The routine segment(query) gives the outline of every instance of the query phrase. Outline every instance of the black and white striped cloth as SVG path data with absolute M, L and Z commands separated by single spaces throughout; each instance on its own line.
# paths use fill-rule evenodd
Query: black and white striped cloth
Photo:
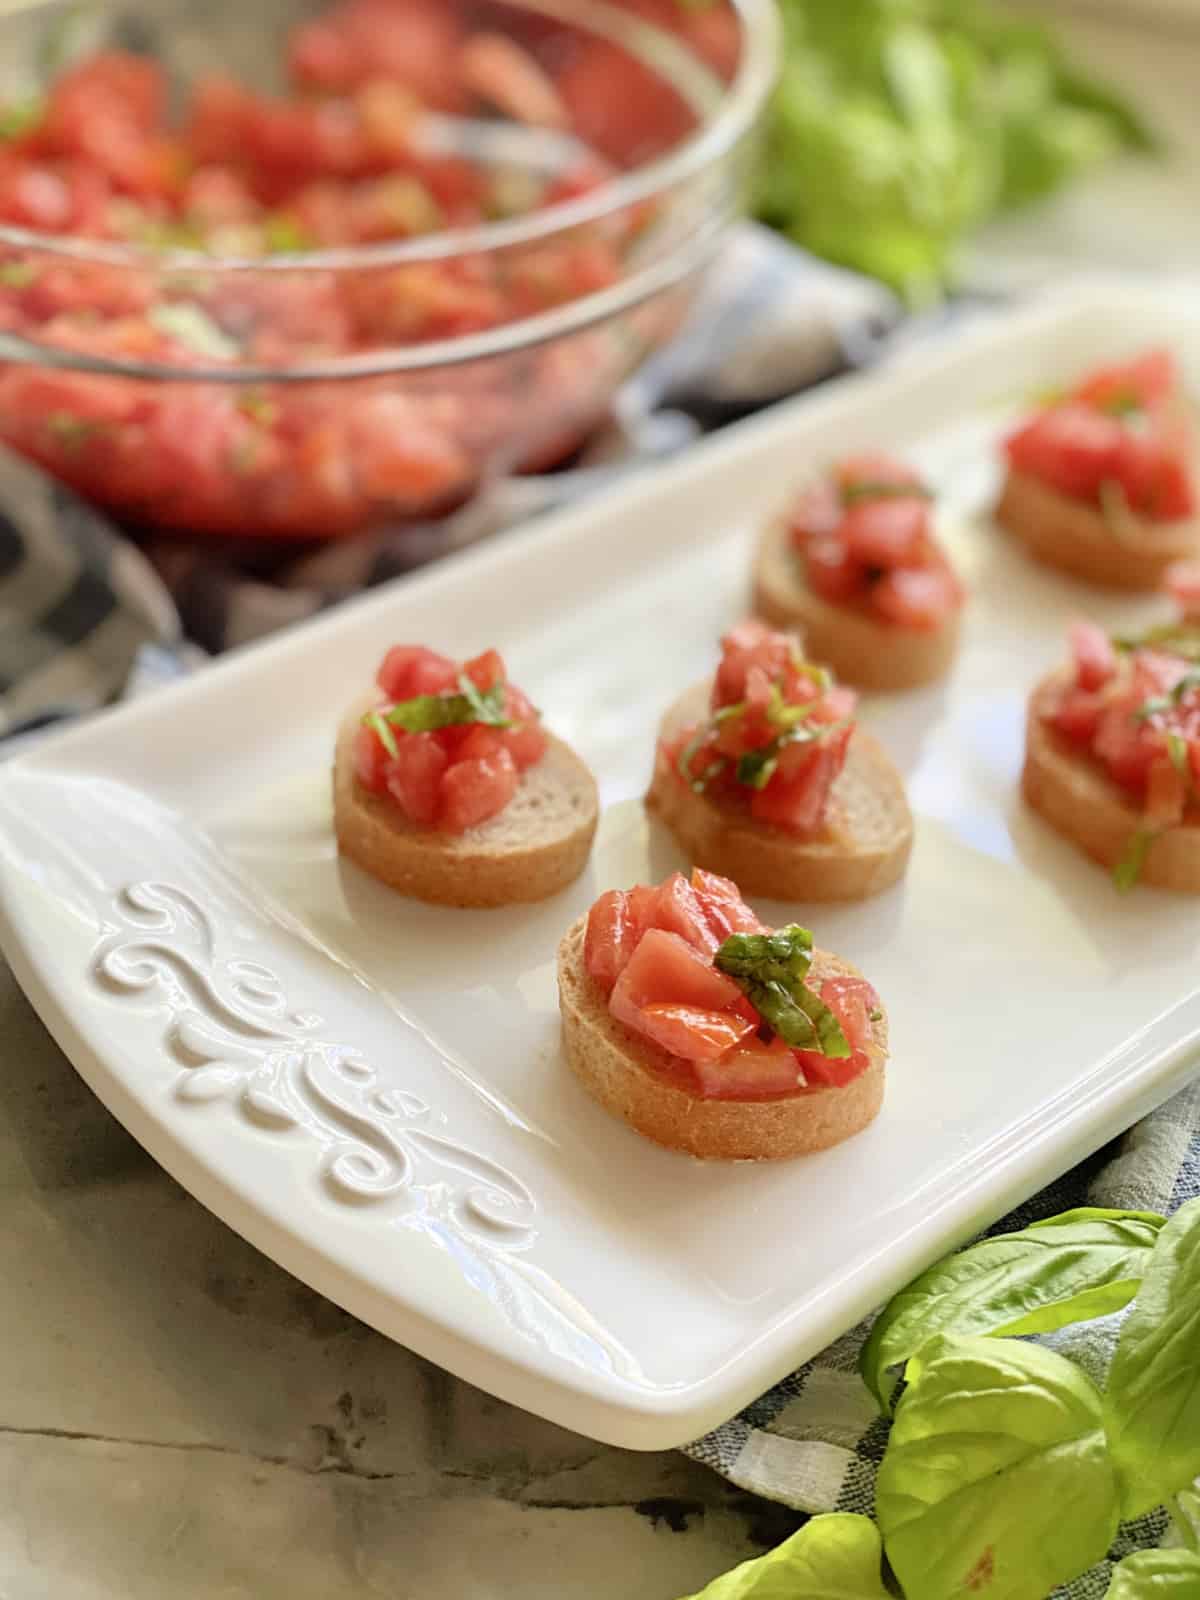
M 511 481 L 448 521 L 345 542 L 269 569 L 215 561 L 202 541 L 135 548 L 97 514 L 30 466 L 0 452 L 0 756 L 55 721 L 168 683 L 219 651 L 304 619 L 354 593 L 591 491 L 611 477 L 683 448 L 700 432 L 872 358 L 899 320 L 895 302 L 874 286 L 816 263 L 749 224 L 734 237 L 707 284 L 689 333 L 638 375 L 621 396 L 612 426 L 570 471 Z M 688 1451 L 745 1489 L 805 1511 L 869 1511 L 887 1432 L 856 1373 L 860 1326 Z M 1011 1227 L 1082 1204 L 1168 1211 L 1200 1193 L 1200 1088 L 1199 1083 L 1134 1128 L 1117 1146 L 1069 1174 L 1000 1226 Z M 1111 1318 L 1046 1338 L 1101 1376 L 1113 1346 L 1120 1318 Z M 1166 1519 L 1152 1516 L 1122 1529 L 1112 1559 L 1160 1539 Z M 1066 1600 L 1100 1600 L 1109 1585 L 1105 1566 L 1061 1591 Z

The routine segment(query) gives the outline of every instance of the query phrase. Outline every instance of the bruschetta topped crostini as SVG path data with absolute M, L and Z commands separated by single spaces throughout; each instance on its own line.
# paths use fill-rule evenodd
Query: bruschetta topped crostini
M 694 686 L 675 703 L 663 720 L 646 808 L 664 821 L 694 864 L 735 879 L 746 892 L 787 900 L 842 900 L 863 898 L 888 888 L 903 874 L 911 850 L 913 825 L 901 778 L 880 744 L 855 722 L 855 692 L 837 684 L 828 670 L 807 660 L 796 638 L 750 619 L 722 639 L 722 658 L 713 682 Z
M 802 628 L 812 658 L 829 666 L 846 682 L 869 689 L 907 689 L 931 682 L 947 673 L 956 651 L 964 590 L 933 531 L 933 495 L 911 468 L 884 455 L 848 458 L 799 493 L 787 511 L 767 528 L 759 549 L 754 584 L 756 613 L 775 624 Z
M 606 892 L 566 934 L 558 951 L 558 976 L 565 1052 L 570 1066 L 601 1105 L 659 1144 L 706 1158 L 757 1159 L 790 1157 L 827 1148 L 862 1130 L 877 1114 L 884 1094 L 887 1022 L 873 986 L 847 962 L 815 948 L 809 931 L 794 924 L 772 932 L 760 922 L 732 882 L 696 868 L 689 879 L 676 873 L 659 886 Z
M 462 907 L 487 907 L 544 899 L 576 879 L 586 863 L 598 818 L 598 791 L 589 769 L 567 745 L 543 728 L 539 714 L 523 692 L 508 681 L 504 661 L 493 649 L 461 664 L 420 646 L 399 645 L 388 651 L 377 673 L 378 691 L 352 708 L 339 733 L 334 772 L 335 828 L 340 851 L 390 887 L 416 899 Z
M 1161 626 L 1136 639 L 1112 639 L 1093 623 L 1079 622 L 1071 628 L 1072 665 L 1047 677 L 1035 691 L 1030 704 L 1023 788 L 1029 803 L 1053 826 L 1112 872 L 1117 887 L 1126 891 L 1138 881 L 1181 892 L 1200 893 L 1200 614 L 1193 610 L 1178 622 Z M 1193 593 L 1200 597 L 1200 583 L 1192 582 Z
M 1021 541 L 1035 559 L 1096 584 L 1132 590 L 1160 588 L 1169 565 L 1200 552 L 1200 526 L 1195 475 L 1195 437 L 1188 406 L 1173 361 L 1166 350 L 1154 350 L 1125 364 L 1096 370 L 1065 394 L 1048 402 L 1005 440 L 1007 475 L 996 513 L 998 521 Z

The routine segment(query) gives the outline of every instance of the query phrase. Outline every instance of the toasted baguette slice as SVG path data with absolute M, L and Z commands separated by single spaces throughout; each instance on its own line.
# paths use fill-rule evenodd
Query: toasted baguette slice
M 913 843 L 913 822 L 900 775 L 876 738 L 857 727 L 849 744 L 846 763 L 832 790 L 827 826 L 813 838 L 799 838 L 782 829 L 756 821 L 742 810 L 720 805 L 682 783 L 658 748 L 646 806 L 670 828 L 693 864 L 730 878 L 746 893 L 784 900 L 857 900 L 882 892 L 904 875 Z M 709 685 L 699 683 L 680 697 L 661 722 L 660 736 L 668 741 L 708 716 Z
M 1191 518 L 1157 523 L 1129 513 L 1127 530 L 1114 532 L 1099 509 L 1065 495 L 1030 475 L 1009 471 L 995 512 L 996 520 L 1022 542 L 1034 559 L 1097 585 L 1128 590 L 1158 590 L 1162 585 L 1166 569 L 1173 563 L 1200 554 L 1200 519 Z
M 1126 794 L 1091 758 L 1077 749 L 1045 719 L 1062 687 L 1072 679 L 1070 669 L 1060 669 L 1042 682 L 1031 697 L 1022 785 L 1027 802 L 1051 825 L 1091 857 L 1111 870 L 1124 858 L 1131 838 L 1142 824 L 1142 815 Z M 1200 822 L 1185 822 L 1160 834 L 1149 847 L 1137 881 L 1162 888 L 1200 894 Z
M 777 521 L 769 525 L 761 540 L 754 570 L 754 608 L 758 616 L 778 626 L 797 627 L 804 633 L 806 652 L 812 660 L 828 665 L 842 681 L 865 689 L 886 691 L 916 688 L 946 675 L 957 652 L 961 608 L 957 608 L 938 630 L 918 630 L 879 620 L 854 607 L 832 605 L 809 588 L 785 523 Z
M 558 954 L 558 978 L 564 1048 L 569 1064 L 591 1094 L 603 1106 L 655 1143 L 707 1159 L 782 1159 L 811 1153 L 834 1146 L 867 1126 L 877 1115 L 883 1098 L 888 1038 L 886 1017 L 874 1023 L 870 1067 L 846 1087 L 814 1087 L 771 1100 L 745 1101 L 704 1098 L 684 1087 L 672 1072 L 673 1060 L 665 1051 L 627 1028 L 610 1014 L 604 993 L 586 971 L 583 958 L 586 918 L 576 921 L 561 942 Z M 812 969 L 817 981 L 834 976 L 861 976 L 853 966 L 830 954 L 816 950 Z
M 366 700 L 347 717 L 339 731 L 333 779 L 335 829 L 340 851 L 385 884 L 412 898 L 449 906 L 486 908 L 545 899 L 577 879 L 587 861 L 598 820 L 598 792 L 591 771 L 565 743 L 551 735 L 545 756 L 525 772 L 513 801 L 497 816 L 463 834 L 447 834 L 409 821 L 391 802 L 365 790 L 354 775 L 353 746 L 361 716 L 373 701 Z

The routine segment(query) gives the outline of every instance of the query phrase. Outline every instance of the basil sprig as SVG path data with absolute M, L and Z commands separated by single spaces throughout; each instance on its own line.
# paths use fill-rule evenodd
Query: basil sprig
M 863 501 L 883 499 L 919 499 L 928 501 L 934 498 L 932 491 L 921 483 L 900 483 L 877 480 L 866 480 L 862 482 L 843 486 L 840 492 L 841 503 L 846 507 Z
M 813 941 L 811 932 L 793 923 L 768 934 L 731 934 L 713 957 L 716 967 L 735 981 L 762 1017 L 789 1046 L 844 1060 L 852 1055 L 852 1048 L 834 1012 L 803 982 L 812 964 Z
M 378 714 L 387 725 L 408 732 L 428 732 L 452 726 L 478 723 L 504 729 L 513 725 L 506 715 L 506 685 L 500 681 L 484 692 L 464 673 L 458 678 L 458 692 L 422 695 L 398 703 Z
M 777 770 L 780 756 L 785 747 L 792 744 L 821 743 L 832 734 L 846 728 L 854 719 L 846 718 L 834 723 L 790 727 L 767 745 L 747 753 L 739 758 L 736 775 L 739 782 L 757 790 L 765 788 Z M 810 711 L 810 708 L 787 708 Z

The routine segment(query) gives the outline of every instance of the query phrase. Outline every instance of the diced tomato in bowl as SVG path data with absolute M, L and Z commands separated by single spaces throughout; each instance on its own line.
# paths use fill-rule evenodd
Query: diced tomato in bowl
M 65 412 L 89 427 L 51 432 L 13 385 L 0 387 L 0 439 L 33 456 L 135 527 L 300 540 L 340 537 L 403 520 L 435 518 L 463 503 L 489 473 L 543 461 L 576 446 L 604 414 L 620 382 L 674 332 L 692 291 L 692 278 L 619 310 L 596 306 L 595 322 L 548 340 L 536 319 L 620 288 L 633 271 L 688 249 L 697 226 L 685 183 L 628 198 L 624 167 L 708 126 L 700 91 L 677 92 L 660 56 L 637 41 L 619 48 L 601 27 L 548 17 L 522 0 L 339 0 L 316 17 L 296 3 L 297 24 L 281 45 L 292 87 L 273 95 L 223 72 L 196 80 L 184 96 L 169 94 L 189 64 L 104 49 L 68 64 L 38 99 L 0 105 L 10 129 L 0 153 L 0 328 L 26 341 L 29 362 L 6 372 L 37 373 L 39 346 L 89 358 L 89 379 L 138 396 L 136 418 Z M 700 17 L 668 0 L 644 16 L 728 76 L 744 45 L 738 12 L 718 0 Z M 514 165 L 500 119 L 552 132 L 551 161 Z M 178 472 L 148 462 L 159 441 L 179 434 L 181 415 L 194 418 L 196 447 Z M 622 93 L 616 154 L 587 147 L 590 125 L 611 121 L 613 83 L 636 86 L 637 115 Z M 717 110 L 729 125 L 711 160 L 725 168 L 754 118 L 746 100 Z M 544 213 L 587 198 L 598 203 L 596 220 L 553 223 Z M 24 234 L 53 236 L 44 251 Z M 240 418 L 221 420 L 232 397 Z

